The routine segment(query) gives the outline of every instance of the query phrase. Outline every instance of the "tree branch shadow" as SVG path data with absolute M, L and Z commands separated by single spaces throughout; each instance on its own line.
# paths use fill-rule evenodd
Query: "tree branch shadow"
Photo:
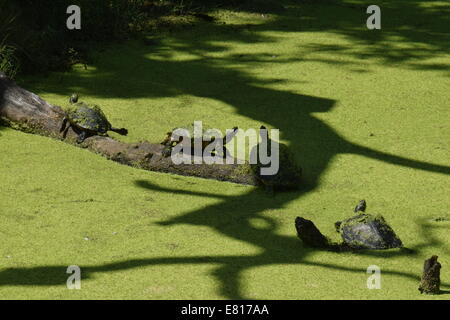
M 336 100 L 268 88 L 272 80 L 256 79 L 248 73 L 231 66 L 242 58 L 231 53 L 222 59 L 208 57 L 203 53 L 226 51 L 226 46 L 213 42 L 216 35 L 220 33 L 222 42 L 249 43 L 267 42 L 276 44 L 276 38 L 259 35 L 258 31 L 282 31 L 289 32 L 316 31 L 329 31 L 345 35 L 354 41 L 370 42 L 375 46 L 362 55 L 345 47 L 316 47 L 306 48 L 309 52 L 333 50 L 336 54 L 351 58 L 377 58 L 385 35 L 375 33 L 366 39 L 367 33 L 353 30 L 351 25 L 347 28 L 338 28 L 345 22 L 319 23 L 321 19 L 343 19 L 333 10 L 323 11 L 324 7 L 307 6 L 311 10 L 306 12 L 301 4 L 288 12 L 279 14 L 272 20 L 257 26 L 227 26 L 213 25 L 195 41 L 184 34 L 170 36 L 179 50 L 192 54 L 194 58 L 184 61 L 171 61 L 171 47 L 162 43 L 152 48 L 138 46 L 122 52 L 123 61 L 113 60 L 116 64 L 112 65 L 100 62 L 88 76 L 63 77 L 60 86 L 53 88 L 55 92 L 66 95 L 73 88 L 81 88 L 82 93 L 105 97 L 135 99 L 145 97 L 159 98 L 186 95 L 213 99 L 234 107 L 239 115 L 264 123 L 281 130 L 284 140 L 290 141 L 292 150 L 300 150 L 295 157 L 305 170 L 303 190 L 268 197 L 257 189 L 235 196 L 214 195 L 187 190 L 176 190 L 164 188 L 142 180 L 136 181 L 137 185 L 150 191 L 213 197 L 220 202 L 158 223 L 163 226 L 182 224 L 197 226 L 207 226 L 219 234 L 258 247 L 262 253 L 249 256 L 210 256 L 140 259 L 121 261 L 100 266 L 82 266 L 83 278 L 88 279 L 96 272 L 111 272 L 145 266 L 195 263 L 200 264 L 220 264 L 213 273 L 220 286 L 220 294 L 231 299 L 246 299 L 240 284 L 242 272 L 254 267 L 281 264 L 310 265 L 355 273 L 367 271 L 361 269 L 307 261 L 315 250 L 302 247 L 299 239 L 275 234 L 279 224 L 275 218 L 264 216 L 262 212 L 268 209 L 280 210 L 287 204 L 315 190 L 320 183 L 320 179 L 334 157 L 341 154 L 354 154 L 408 168 L 449 175 L 450 167 L 443 164 L 435 164 L 399 156 L 352 143 L 339 135 L 337 131 L 312 114 L 320 112 L 328 112 L 335 106 Z M 0 272 L 0 285 L 58 285 L 66 282 L 65 266 L 43 266 L 31 268 L 9 268 Z M 413 60 L 417 62 L 449 50 L 450 44 L 438 35 L 431 49 L 420 52 L 389 48 L 386 58 L 393 63 Z M 269 63 L 286 63 L 308 58 L 286 59 L 275 62 L 266 55 L 250 54 L 244 57 L 253 66 Z M 384 252 L 362 251 L 357 255 L 388 258 L 404 256 L 412 253 L 398 250 Z M 432 29 L 421 32 L 397 32 L 408 41 L 426 43 L 424 34 Z M 420 11 L 419 1 L 410 1 L 406 9 L 418 15 Z M 416 274 L 393 271 L 384 272 L 410 279 L 418 279 Z M 361 9 L 343 6 L 340 10 L 344 18 Z M 437 243 L 435 239 L 430 238 L 426 243 L 411 249 L 417 252 L 424 248 Z M 266 228 L 258 229 L 251 224 L 251 219 L 265 220 Z M 401 9 L 393 0 L 389 2 L 393 12 Z M 441 16 L 438 26 L 449 19 Z M 299 23 L 298 14 L 301 10 L 303 19 Z M 356 18 L 365 17 L 364 12 Z M 42 89 L 38 83 L 35 88 Z M 424 13 L 431 18 L 431 13 Z
M 245 194 L 229 196 L 221 196 L 213 195 L 207 192 L 197 192 L 190 190 L 174 190 L 170 188 L 165 188 L 143 180 L 138 180 L 135 184 L 152 192 L 164 192 L 173 194 L 215 198 L 220 200 L 218 203 L 185 213 L 181 216 L 158 222 L 162 226 L 168 226 L 178 224 L 186 224 L 194 226 L 207 226 L 219 234 L 257 247 L 262 251 L 254 255 L 248 255 L 165 257 L 127 260 L 104 264 L 99 266 L 81 266 L 83 280 L 89 280 L 97 273 L 106 273 L 137 268 L 145 266 L 156 266 L 184 264 L 206 264 L 217 265 L 211 274 L 220 285 L 219 294 L 229 299 L 249 299 L 242 291 L 243 272 L 252 268 L 279 264 L 288 265 L 311 266 L 358 274 L 366 273 L 366 269 L 323 262 L 308 261 L 318 250 L 302 246 L 302 242 L 294 236 L 287 236 L 276 234 L 279 224 L 275 218 L 263 216 L 261 212 L 268 209 L 281 209 L 284 204 L 313 190 L 306 188 L 300 191 L 278 194 L 274 197 L 268 197 L 257 188 Z M 10 268 L 0 271 L 0 286 L 41 286 L 64 285 L 67 278 L 65 271 L 68 266 L 42 266 L 29 268 Z M 421 249 L 430 246 L 435 246 L 440 241 L 431 237 L 428 229 L 425 239 L 427 241 L 408 250 L 397 249 L 384 251 L 372 251 L 368 250 L 353 252 L 352 255 L 388 259 L 396 257 L 411 256 L 417 255 Z M 418 266 L 418 273 L 383 270 L 383 275 L 392 275 L 419 282 L 419 271 L 422 266 Z M 256 218 L 266 221 L 264 228 L 257 228 L 251 224 L 251 220 Z M 447 294 L 450 287 L 450 283 L 442 283 L 442 294 Z M 331 256 L 343 254 L 330 252 Z M 244 209 L 241 203 L 245 203 Z

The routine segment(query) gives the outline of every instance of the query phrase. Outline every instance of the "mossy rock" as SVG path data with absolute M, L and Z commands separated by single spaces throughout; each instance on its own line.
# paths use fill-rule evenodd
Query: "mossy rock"
M 287 146 L 281 143 L 278 143 L 270 139 L 268 149 L 270 150 L 270 143 L 277 143 L 279 148 L 279 168 L 277 173 L 273 175 L 261 175 L 261 169 L 265 167 L 270 167 L 270 164 L 264 165 L 259 162 L 250 166 L 254 174 L 262 185 L 269 189 L 277 190 L 281 191 L 298 189 L 300 185 L 301 181 L 302 169 L 297 165 L 293 155 Z M 258 153 L 259 144 L 253 148 L 251 153 Z
M 337 222 L 336 225 L 337 230 L 341 235 L 344 242 L 348 247 L 355 249 L 387 249 L 403 247 L 402 241 L 399 238 L 381 215 L 360 214 L 341 222 Z

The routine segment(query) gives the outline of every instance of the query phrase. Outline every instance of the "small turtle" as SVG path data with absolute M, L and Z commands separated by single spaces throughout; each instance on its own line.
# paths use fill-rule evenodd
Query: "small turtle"
M 364 200 L 360 200 L 357 206 L 355 207 L 354 212 L 356 213 L 360 211 L 363 212 L 365 212 L 366 208 L 366 201 Z
M 72 106 L 66 113 L 61 126 L 60 132 L 63 132 L 63 138 L 65 138 L 69 128 L 72 128 L 78 135 L 77 143 L 81 143 L 88 137 L 94 135 L 105 134 L 109 131 L 113 131 L 122 135 L 128 135 L 128 130 L 124 128 L 119 129 L 112 127 L 102 110 L 96 105 L 89 105 L 83 102 L 78 102 L 78 94 L 72 94 L 69 101 Z M 68 121 L 70 125 L 66 126 Z
M 201 146 L 202 154 L 206 147 L 210 145 L 215 141 L 216 137 L 208 132 L 210 130 L 202 128 L 202 131 L 200 135 L 195 135 L 196 130 L 194 130 L 195 124 L 193 126 L 192 124 L 185 127 L 181 127 L 175 128 L 171 131 L 167 132 L 166 138 L 160 143 L 165 146 L 163 152 L 163 156 L 167 157 L 171 155 L 172 148 L 176 145 L 182 142 L 185 137 L 183 136 L 178 137 L 174 137 L 173 132 L 178 129 L 185 129 L 189 134 L 191 140 L 190 143 L 191 148 L 190 153 L 191 155 L 194 154 L 194 148 L 196 143 L 200 142 Z M 222 143 L 223 149 L 222 155 L 223 159 L 229 155 L 229 152 L 225 146 L 236 135 L 238 131 L 238 127 L 234 127 L 233 130 L 223 137 Z M 215 149 L 214 153 L 218 152 Z
M 276 142 L 270 139 L 268 135 L 268 131 L 265 126 L 260 126 L 260 134 L 261 140 L 257 145 L 252 148 L 250 155 L 251 161 L 255 161 L 257 163 L 251 163 L 251 168 L 254 174 L 260 183 L 265 189 L 271 193 L 276 190 L 286 190 L 297 189 L 300 183 L 302 170 L 296 163 L 292 154 L 287 146 L 281 143 Z M 271 152 L 272 144 L 278 144 L 278 166 L 278 170 L 274 175 L 267 174 L 269 175 L 262 174 L 261 169 L 270 167 L 273 163 L 265 164 L 261 164 L 261 145 L 265 139 L 267 142 L 267 150 L 264 151 L 271 157 Z
M 392 229 L 381 215 L 374 215 L 362 213 L 340 222 L 336 222 L 335 225 L 336 229 L 341 235 L 345 245 L 350 248 L 355 249 L 382 249 L 399 248 L 403 247 L 402 241 L 398 237 Z

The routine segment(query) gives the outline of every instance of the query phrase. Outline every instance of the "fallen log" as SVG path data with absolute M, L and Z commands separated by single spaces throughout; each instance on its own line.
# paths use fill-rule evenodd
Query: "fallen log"
M 441 264 L 437 260 L 438 256 L 434 255 L 430 258 L 426 260 L 425 259 L 422 276 L 420 283 L 419 288 L 420 293 L 431 294 L 440 294 L 440 274 Z
M 87 138 L 80 146 L 76 142 L 77 134 L 70 128 L 64 141 L 73 145 L 86 148 L 116 162 L 146 170 L 212 179 L 250 185 L 258 185 L 258 180 L 251 171 L 248 163 L 242 164 L 173 164 L 171 157 L 162 157 L 163 145 L 148 142 L 128 143 L 121 142 L 107 136 L 94 136 Z M 20 87 L 13 81 L 0 72 L 0 119 L 4 123 L 13 128 L 29 133 L 37 134 L 62 140 L 60 129 L 65 113 L 61 107 L 50 104 L 35 94 Z
M 297 235 L 303 242 L 307 246 L 312 248 L 325 249 L 330 249 L 334 248 L 326 236 L 324 236 L 314 224 L 312 221 L 305 219 L 301 217 L 297 217 L 295 220 L 295 226 L 297 231 Z

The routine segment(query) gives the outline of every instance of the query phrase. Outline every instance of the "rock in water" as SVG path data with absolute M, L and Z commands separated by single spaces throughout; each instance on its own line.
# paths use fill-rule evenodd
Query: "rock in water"
M 307 246 L 315 248 L 329 248 L 329 242 L 327 238 L 319 231 L 312 221 L 299 217 L 295 218 L 295 225 L 297 232 L 298 237 L 304 242 Z
M 356 249 L 382 249 L 399 248 L 403 246 L 402 242 L 381 215 L 360 214 L 335 224 L 337 230 L 341 235 L 345 243 L 349 248 Z
M 421 280 L 419 287 L 419 292 L 427 294 L 436 294 L 440 293 L 440 274 L 441 264 L 437 260 L 438 256 L 434 255 L 430 258 L 426 260 L 425 259 L 423 272 Z

